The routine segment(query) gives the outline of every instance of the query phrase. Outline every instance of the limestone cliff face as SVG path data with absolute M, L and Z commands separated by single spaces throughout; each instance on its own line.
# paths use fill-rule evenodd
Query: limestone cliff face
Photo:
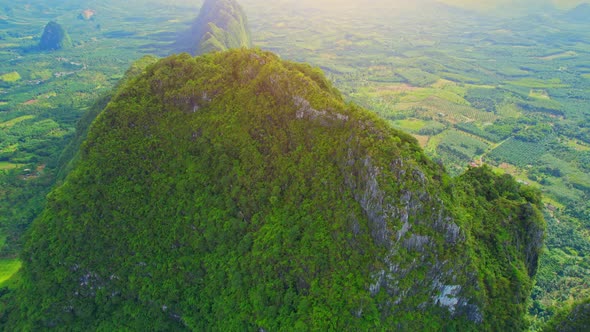
M 24 254 L 23 282 L 7 324 L 12 330 L 58 328 L 77 330 L 113 330 L 127 328 L 138 330 L 442 330 L 523 330 L 524 313 L 544 229 L 537 193 L 483 167 L 452 180 L 439 165 L 429 160 L 411 136 L 393 129 L 370 112 L 346 103 L 317 68 L 284 61 L 270 53 L 242 49 L 192 58 L 186 54 L 165 58 L 123 84 L 93 123 L 78 159 L 63 185 L 52 192 L 46 210 L 33 226 Z
M 191 29 L 182 35 L 177 44 L 178 50 L 188 52 L 194 55 L 217 51 L 223 51 L 235 48 L 245 47 L 247 48 L 252 46 L 250 33 L 245 13 L 238 3 L 234 0 L 205 0 L 198 16 L 193 23 Z
M 458 226 L 449 210 L 445 207 L 442 196 L 447 195 L 433 190 L 433 181 L 412 158 L 399 157 L 390 159 L 386 165 L 375 166 L 369 157 L 350 159 L 350 165 L 361 162 L 362 170 L 355 179 L 349 174 L 345 178 L 368 218 L 372 236 L 375 242 L 383 246 L 386 250 L 381 258 L 381 268 L 372 272 L 371 277 L 373 281 L 369 288 L 373 297 L 382 292 L 388 295 L 388 300 L 383 305 L 389 312 L 403 312 L 412 308 L 440 307 L 450 317 L 461 317 L 471 322 L 479 324 L 483 322 L 484 307 L 482 298 L 476 296 L 478 287 L 477 272 L 469 258 L 456 254 L 467 250 L 465 231 Z M 389 181 L 396 183 L 393 188 L 382 185 Z

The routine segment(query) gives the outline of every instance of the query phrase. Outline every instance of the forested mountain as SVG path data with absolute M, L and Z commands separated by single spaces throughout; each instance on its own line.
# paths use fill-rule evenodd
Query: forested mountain
M 2 297 L 6 309 L 1 322 L 8 330 L 40 330 L 52 327 L 68 330 L 285 330 L 523 330 L 526 326 L 525 313 L 544 233 L 539 193 L 507 176 L 497 176 L 488 167 L 473 168 L 453 180 L 424 154 L 414 138 L 392 128 L 374 114 L 346 102 L 320 71 L 307 65 L 283 61 L 271 53 L 253 50 L 237 50 L 194 57 L 184 54 L 164 58 L 123 83 L 94 122 L 66 181 L 49 195 L 46 209 L 33 225 L 25 246 L 19 287 Z
M 248 27 L 246 15 L 238 3 L 234 0 L 206 0 L 200 10 L 199 15 L 192 25 L 189 31 L 185 32 L 180 38 L 177 44 L 177 51 L 185 51 L 193 54 L 201 54 L 214 51 L 222 51 L 234 48 L 247 47 L 252 47 L 250 32 Z
M 110 93 L 105 94 L 96 100 L 90 108 L 78 122 L 75 135 L 64 149 L 60 156 L 57 165 L 57 178 L 59 182 L 63 181 L 65 177 L 71 170 L 73 166 L 79 159 L 79 150 L 87 136 L 91 124 L 104 108 L 110 101 L 117 89 L 113 89 Z M 130 67 L 117 85 L 118 86 L 123 85 L 132 79 L 138 76 L 151 64 L 155 63 L 159 59 L 155 57 L 147 55 L 135 61 Z
M 400 272 L 399 269 L 382 279 L 399 281 L 393 286 L 381 286 L 375 299 L 371 289 L 390 260 L 376 249 L 366 249 L 362 255 L 375 255 L 374 261 L 361 259 L 340 264 L 349 268 L 360 262 L 372 273 L 369 288 L 371 300 L 363 309 L 357 330 L 527 330 L 532 331 L 585 331 L 590 317 L 587 300 L 590 297 L 590 31 L 586 28 L 588 5 L 579 5 L 583 0 L 418 0 L 409 2 L 391 0 L 280 0 L 281 1 L 239 0 L 247 14 L 254 44 L 273 52 L 281 59 L 304 62 L 322 69 L 342 94 L 345 102 L 352 102 L 386 120 L 387 125 L 413 135 L 440 173 L 425 185 L 430 196 L 441 200 L 447 215 L 466 235 L 464 244 L 446 244 L 425 258 L 412 247 L 399 249 L 395 259 L 414 257 L 411 267 L 425 272 Z M 91 124 L 130 82 L 160 58 L 179 51 L 195 52 L 200 40 L 178 37 L 194 25 L 203 0 L 18 1 L 0 7 L 0 330 L 45 330 L 48 325 L 58 330 L 272 329 L 276 321 L 298 322 L 297 329 L 331 329 L 313 325 L 310 320 L 326 321 L 320 313 L 339 311 L 331 317 L 356 317 L 354 313 L 343 314 L 337 298 L 326 302 L 327 292 L 340 292 L 336 286 L 317 285 L 322 293 L 288 280 L 342 280 L 319 268 L 319 278 L 298 272 L 295 263 L 285 263 L 309 252 L 291 240 L 283 229 L 299 224 L 292 215 L 266 233 L 282 232 L 266 241 L 279 242 L 263 260 L 261 250 L 246 255 L 218 247 L 216 243 L 191 247 L 181 254 L 199 256 L 198 262 L 181 268 L 172 248 L 178 245 L 165 239 L 153 245 L 170 257 L 170 261 L 154 260 L 155 266 L 137 271 L 123 260 L 93 258 L 90 244 L 73 244 L 62 239 L 78 234 L 79 229 L 67 230 L 59 238 L 53 228 L 47 241 L 54 241 L 57 254 L 28 236 L 26 255 L 20 254 L 32 221 L 39 217 L 54 186 L 72 188 L 68 175 L 86 163 L 85 150 L 80 148 L 91 131 Z M 103 298 L 90 292 L 103 286 L 103 281 L 91 281 L 81 299 L 71 281 L 85 282 L 88 277 L 73 270 L 71 276 L 57 271 L 54 257 L 68 257 L 66 246 L 90 259 L 67 258 L 84 262 L 87 273 L 96 273 L 102 279 L 103 263 L 124 262 L 125 283 L 120 297 Z M 546 237 L 535 275 L 540 228 L 504 221 L 531 214 L 506 208 L 508 201 L 522 196 L 539 210 L 536 195 L 520 183 L 543 191 L 543 215 L 547 221 Z M 128 204 L 136 189 L 150 193 L 154 198 L 141 198 L 156 210 L 160 195 L 141 183 L 131 191 L 126 184 L 118 187 L 130 192 L 120 193 L 121 200 L 145 220 L 166 219 L 167 225 L 179 223 L 180 213 L 142 210 L 141 203 Z M 456 295 L 454 288 L 430 287 L 436 262 L 449 256 L 445 266 L 463 264 L 457 269 L 459 277 L 465 271 L 475 271 L 470 280 L 459 279 L 443 286 L 472 285 L 477 290 L 464 297 L 470 286 L 462 286 L 462 294 Z M 248 195 L 240 172 L 241 192 L 233 182 L 215 183 L 216 189 L 229 183 L 235 191 L 231 199 L 252 200 L 251 206 L 264 208 L 257 220 L 267 226 L 270 200 L 254 185 Z M 122 232 L 117 221 L 106 218 L 106 226 L 88 216 L 83 241 L 90 242 L 107 233 L 106 227 L 121 234 L 117 241 L 142 242 L 139 235 Z M 58 22 L 71 35 L 69 47 L 40 52 L 44 28 L 47 22 Z M 165 210 L 176 205 L 174 200 L 184 201 L 172 169 L 167 168 L 158 188 L 165 188 L 170 197 Z M 188 295 L 162 296 L 165 272 L 153 272 L 174 268 L 185 280 L 172 279 Z M 199 226 L 207 241 L 213 238 L 241 243 L 240 235 L 229 236 L 230 229 L 211 230 Z M 140 157 L 130 156 L 128 166 L 122 167 L 117 155 L 111 160 L 134 181 Z M 109 213 L 98 212 L 93 204 L 87 215 L 107 217 L 120 212 L 114 202 L 96 204 Z M 333 168 L 323 166 L 328 158 L 316 158 L 320 169 L 305 177 L 308 190 L 319 174 L 330 174 Z M 221 2 L 209 3 L 207 29 L 222 17 Z M 361 290 L 364 281 L 355 268 L 351 278 L 336 284 Z M 49 280 L 68 281 L 51 289 L 22 291 L 37 282 L 42 286 L 52 283 Z M 288 163 L 289 174 L 306 173 L 310 164 Z M 81 189 L 67 189 L 68 210 L 80 196 Z M 245 318 L 238 323 L 207 324 L 235 314 Z M 233 161 L 239 147 L 222 146 L 234 152 L 217 164 Z M 252 179 L 268 178 L 272 186 L 280 175 L 265 173 Z M 129 224 L 129 230 L 153 228 L 154 221 L 142 228 L 138 221 Z M 199 176 L 212 179 L 213 170 L 199 168 Z M 47 260 L 50 267 L 40 269 L 31 259 Z M 198 293 L 199 310 L 185 297 Z M 266 279 L 262 278 L 274 265 L 282 269 Z M 161 157 L 178 164 L 177 156 L 163 153 Z M 278 138 L 274 154 L 290 151 L 283 148 Z M 411 226 L 417 238 L 429 231 Z M 452 314 L 445 305 L 459 299 Z M 365 321 L 381 315 L 378 326 Z M 210 268 L 214 251 L 219 269 Z M 55 205 L 48 220 L 58 220 Z M 455 257 L 459 252 L 468 258 L 465 264 Z M 199 217 L 211 210 L 199 206 Z M 93 248 L 109 247 L 106 239 Z M 249 228 L 245 231 L 251 237 L 261 238 Z M 25 273 L 17 273 L 26 257 Z M 227 37 L 208 39 L 212 45 Z M 225 67 L 225 60 L 217 59 L 213 63 Z M 114 185 L 100 193 L 115 193 Z M 530 293 L 525 307 L 521 295 Z M 208 196 L 203 202 L 216 208 Z M 530 291 L 530 276 L 534 274 L 534 285 Z M 152 265 L 151 257 L 139 262 Z M 492 174 L 512 174 L 513 179 Z M 354 248 L 374 248 L 364 243 Z M 214 290 L 199 291 L 211 284 Z M 224 116 L 214 126 L 224 125 Z M 175 150 L 184 153 L 184 143 Z M 199 320 L 203 325 L 192 324 L 191 319 Z M 219 190 L 214 194 L 228 200 Z M 282 195 L 285 184 L 277 185 Z M 236 37 L 247 29 L 237 29 Z M 224 299 L 216 299 L 215 289 Z

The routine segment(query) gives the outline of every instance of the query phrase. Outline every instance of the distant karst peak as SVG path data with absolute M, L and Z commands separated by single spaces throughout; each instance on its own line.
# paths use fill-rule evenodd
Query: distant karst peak
M 177 43 L 177 50 L 189 52 L 194 55 L 217 51 L 225 51 L 233 48 L 248 47 L 252 46 L 250 33 L 245 13 L 239 4 L 234 0 L 205 0 L 201 8 L 198 16 L 193 23 L 190 29 L 182 34 Z
M 46 51 L 64 49 L 72 46 L 72 43 L 70 37 L 65 29 L 58 23 L 54 21 L 50 21 L 45 27 L 39 44 L 39 49 Z

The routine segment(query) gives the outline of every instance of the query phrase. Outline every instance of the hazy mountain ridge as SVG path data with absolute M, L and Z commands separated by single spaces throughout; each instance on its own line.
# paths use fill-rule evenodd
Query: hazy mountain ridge
M 569 20 L 569 21 L 581 23 L 586 23 L 590 22 L 590 3 L 583 3 L 572 9 L 565 14 L 565 19 Z
M 247 47 L 252 47 L 251 38 L 246 16 L 243 10 L 235 0 L 206 0 L 203 4 L 200 10 L 199 15 L 192 25 L 189 31 L 183 34 L 177 44 L 178 51 L 187 51 L 192 54 L 201 54 L 214 51 L 223 51 L 234 48 Z
M 173 56 L 148 67 L 147 72 L 125 83 L 92 125 L 79 160 L 64 184 L 50 194 L 48 207 L 33 226 L 24 254 L 23 283 L 13 296 L 26 311 L 13 307 L 7 326 L 14 329 L 61 327 L 80 329 L 144 328 L 233 329 L 318 329 L 354 327 L 361 329 L 384 327 L 424 330 L 455 327 L 464 330 L 522 329 L 525 325 L 524 315 L 544 230 L 537 195 L 508 176 L 498 177 L 485 167 L 471 170 L 455 181 L 425 157 L 413 138 L 390 128 L 382 120 L 352 105 L 346 105 L 320 72 L 305 65 L 280 61 L 276 56 L 258 51 L 235 51 L 199 57 Z
M 566 10 L 571 10 L 578 5 L 588 3 L 583 0 L 574 0 L 570 1 L 558 0 L 521 0 L 517 1 L 503 0 L 484 1 L 466 0 L 437 0 L 437 2 L 445 3 L 454 6 L 488 14 L 504 16 L 524 16 L 535 13 L 551 13 Z

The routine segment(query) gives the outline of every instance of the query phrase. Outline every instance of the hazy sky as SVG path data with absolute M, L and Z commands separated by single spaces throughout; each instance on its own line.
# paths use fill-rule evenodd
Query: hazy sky
M 463 7 L 479 9 L 485 8 L 519 6 L 518 7 L 529 5 L 534 8 L 541 3 L 550 3 L 559 8 L 571 8 L 581 3 L 587 2 L 590 0 L 438 0 L 438 1 Z M 310 2 L 336 5 L 346 3 L 359 3 L 357 2 L 366 3 L 377 2 L 381 4 L 389 2 L 398 5 L 401 3 L 406 3 L 408 4 L 414 2 L 414 0 L 314 0 Z
M 541 3 L 550 3 L 559 8 L 565 9 L 574 7 L 579 4 L 588 1 L 580 0 L 483 0 L 438 0 L 446 3 L 466 7 L 479 9 L 503 7 L 505 8 L 515 5 L 519 7 L 526 6 L 536 7 Z
M 590 0 L 434 0 L 441 2 L 472 10 L 483 10 L 498 9 L 509 12 L 514 9 L 517 9 L 521 12 L 529 10 L 533 11 L 551 5 L 561 9 L 567 9 L 572 8 L 581 3 L 590 2 Z M 361 5 L 374 5 L 378 4 L 379 6 L 390 5 L 393 7 L 403 7 L 405 6 L 414 7 L 419 0 L 274 0 L 278 2 L 289 3 L 296 2 L 300 5 L 308 5 L 312 7 L 339 6 Z M 249 2 L 267 1 L 269 0 L 237 0 L 245 5 Z M 176 0 L 179 1 L 188 1 L 186 0 Z
M 407 9 L 420 9 L 424 2 L 437 1 L 462 8 L 496 16 L 518 16 L 546 11 L 550 8 L 555 7 L 563 10 L 572 8 L 584 2 L 590 3 L 590 0 L 237 0 L 246 10 L 249 5 L 254 3 L 258 4 L 265 3 L 272 1 L 273 5 L 278 5 L 283 4 L 286 11 L 291 6 L 295 6 L 298 8 L 305 7 L 317 9 L 331 10 L 335 8 L 340 9 L 369 8 L 373 7 L 393 10 L 406 8 Z M 141 0 L 145 1 L 180 5 L 199 8 L 204 0 Z

